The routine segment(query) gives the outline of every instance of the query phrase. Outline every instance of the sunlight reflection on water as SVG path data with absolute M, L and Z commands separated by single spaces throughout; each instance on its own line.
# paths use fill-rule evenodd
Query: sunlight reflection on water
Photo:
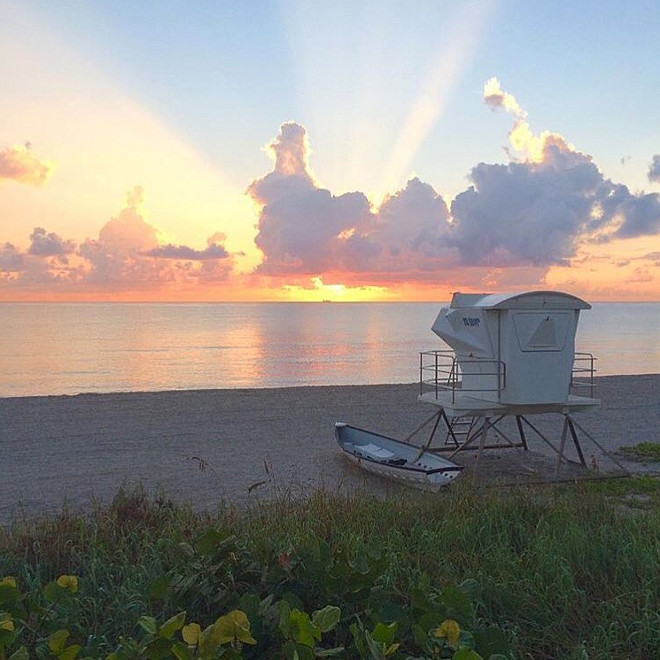
M 393 383 L 414 382 L 418 377 L 418 352 L 444 346 L 429 330 L 442 303 L 340 303 L 144 304 L 5 303 L 0 306 L 4 326 L 0 338 L 0 397 L 92 392 Z M 660 373 L 660 303 L 598 303 L 581 315 L 576 348 L 596 354 L 599 375 Z

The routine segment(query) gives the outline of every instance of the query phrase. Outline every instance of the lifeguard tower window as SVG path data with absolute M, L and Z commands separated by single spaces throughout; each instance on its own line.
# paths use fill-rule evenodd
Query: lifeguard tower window
M 567 313 L 555 312 L 550 313 L 526 312 L 515 312 L 513 316 L 514 326 L 520 350 L 524 352 L 537 351 L 563 351 L 566 343 L 566 339 L 573 316 Z

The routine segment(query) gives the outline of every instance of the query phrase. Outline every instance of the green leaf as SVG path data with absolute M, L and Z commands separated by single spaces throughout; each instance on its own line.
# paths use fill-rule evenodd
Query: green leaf
M 216 555 L 221 551 L 226 553 L 233 549 L 235 544 L 236 537 L 214 529 L 210 529 L 199 538 L 195 544 L 195 549 L 201 554 L 208 557 L 212 557 Z
M 321 632 L 318 626 L 312 623 L 308 614 L 297 609 L 293 609 L 290 614 L 289 620 L 290 624 L 291 634 L 294 640 L 298 643 L 308 647 L 313 648 L 315 644 L 315 640 L 320 642 L 321 638 Z
M 426 612 L 432 611 L 434 609 L 434 605 L 429 598 L 426 592 L 419 589 L 411 589 L 410 594 L 411 600 L 414 607 L 423 611 Z
M 351 633 L 355 644 L 361 657 L 365 657 L 367 649 L 365 639 L 365 632 L 363 628 L 363 624 L 360 622 L 358 623 L 353 623 L 348 627 Z
M 508 656 L 510 650 L 507 638 L 503 631 L 494 626 L 473 632 L 476 650 L 487 659 L 497 655 Z
M 176 641 L 172 646 L 172 652 L 175 657 L 179 660 L 193 660 L 194 656 L 193 654 L 187 646 L 180 642 Z
M 172 641 L 163 637 L 155 637 L 145 646 L 145 655 L 152 660 L 163 660 L 166 658 L 171 658 Z
M 441 624 L 445 617 L 441 616 L 441 614 L 436 612 L 432 612 L 423 615 L 419 618 L 418 623 L 423 630 L 427 633 L 436 628 Z
M 181 629 L 185 625 L 186 611 L 179 613 L 172 617 L 162 624 L 158 630 L 159 636 L 166 639 L 171 639 L 175 632 Z
M 29 660 L 29 655 L 27 650 L 25 646 L 22 646 L 10 656 L 8 660 Z
M 482 656 L 473 650 L 466 648 L 460 648 L 452 655 L 452 660 L 483 660 Z
M 150 599 L 155 600 L 163 600 L 166 598 L 168 590 L 170 586 L 170 579 L 166 576 L 162 576 L 154 581 L 151 586 L 148 593 Z
M 74 575 L 61 575 L 56 579 L 56 584 L 60 587 L 72 593 L 76 593 L 79 587 L 78 582 L 78 577 Z
M 259 614 L 259 609 L 261 602 L 260 597 L 253 593 L 244 593 L 238 601 L 238 608 L 246 613 L 249 619 L 255 619 Z
M 291 639 L 291 630 L 290 619 L 291 607 L 286 599 L 279 602 L 279 628 L 281 632 L 285 639 Z
M 68 630 L 64 629 L 61 629 L 50 635 L 48 639 L 48 646 L 50 650 L 53 654 L 58 655 L 64 648 L 67 640 L 70 634 Z
M 328 605 L 322 609 L 314 612 L 312 618 L 313 623 L 320 629 L 321 633 L 325 633 L 330 631 L 336 627 L 341 617 L 341 611 L 340 607 Z
M 434 637 L 442 639 L 446 639 L 447 643 L 453 648 L 457 647 L 461 634 L 460 625 L 454 619 L 446 619 L 441 624 L 433 633 Z
M 58 660 L 74 660 L 80 651 L 82 647 L 79 645 L 75 644 L 67 647 L 60 653 L 57 656 Z
M 314 653 L 313 649 L 309 647 L 304 645 L 297 644 L 293 655 L 294 659 L 299 660 L 314 660 Z
M 13 618 L 11 614 L 7 612 L 0 612 L 0 630 L 8 631 L 13 632 L 15 627 L 14 625 Z
M 470 578 L 465 580 L 458 585 L 458 588 L 469 596 L 472 601 L 476 600 L 480 598 L 482 589 L 480 583 L 474 579 Z
M 345 648 L 342 646 L 329 649 L 315 648 L 314 651 L 314 656 L 319 658 L 340 656 L 344 654 Z
M 295 608 L 302 610 L 304 609 L 304 604 L 300 598 L 296 594 L 291 591 L 286 591 L 282 596 L 282 600 L 287 602 L 292 609 Z
M 18 601 L 20 597 L 20 592 L 18 591 L 16 579 L 12 576 L 4 576 L 0 582 L 0 605 L 9 605 Z
M 50 582 L 45 585 L 43 589 L 44 595 L 46 600 L 51 603 L 55 603 L 60 601 L 67 596 L 69 592 L 65 589 L 61 587 L 55 582 Z
M 447 606 L 447 617 L 461 619 L 465 620 L 471 618 L 473 610 L 470 596 L 459 587 L 450 585 L 443 589 L 439 597 L 439 601 Z
M 372 638 L 377 642 L 389 646 L 393 643 L 395 634 L 397 629 L 397 623 L 393 622 L 392 624 L 386 625 L 380 622 L 378 622 L 371 634 Z
M 429 643 L 428 634 L 420 625 L 416 624 L 412 624 L 411 629 L 412 635 L 414 640 L 417 647 L 424 651 L 428 651 Z
M 187 644 L 191 646 L 197 646 L 201 638 L 202 634 L 201 627 L 196 623 L 191 623 L 182 627 L 182 637 Z
M 384 654 L 385 649 L 383 645 L 375 641 L 372 637 L 368 630 L 364 630 L 364 638 L 366 642 L 367 648 L 372 658 L 379 660 Z
M 385 649 L 385 650 L 383 654 L 387 657 L 394 654 L 398 649 L 400 647 L 400 643 L 394 643 Z
M 247 644 L 256 644 L 256 640 L 252 636 L 250 632 L 250 624 L 247 615 L 240 610 L 233 610 L 229 614 L 219 617 L 213 626 L 212 638 L 219 644 L 228 644 L 237 641 Z
M 349 561 L 349 565 L 357 572 L 363 575 L 367 574 L 369 571 L 369 564 L 367 554 L 363 550 L 359 550 L 353 560 Z
M 138 620 L 138 625 L 149 634 L 156 635 L 158 631 L 157 623 L 154 617 L 146 616 L 141 616 Z
M 9 613 L 0 613 L 0 649 L 3 645 L 8 646 L 13 643 L 15 636 L 15 627 L 13 619 Z

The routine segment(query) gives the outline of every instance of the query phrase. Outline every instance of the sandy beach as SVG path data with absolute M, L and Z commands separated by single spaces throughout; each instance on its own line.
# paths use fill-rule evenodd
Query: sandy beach
M 213 510 L 225 501 L 243 505 L 287 490 L 298 494 L 316 486 L 344 490 L 364 487 L 378 493 L 386 493 L 391 485 L 356 468 L 340 454 L 333 437 L 334 423 L 340 420 L 402 439 L 433 412 L 433 408 L 417 402 L 418 384 L 392 385 L 100 394 L 0 399 L 0 525 L 24 515 L 29 517 L 58 512 L 65 502 L 74 510 L 90 508 L 94 501 L 108 502 L 122 485 L 142 484 L 149 492 L 163 491 L 176 502 L 190 502 L 194 508 Z M 603 401 L 600 409 L 577 416 L 578 423 L 632 472 L 655 472 L 660 466 L 629 461 L 614 453 L 620 446 L 646 442 L 660 442 L 660 375 L 598 377 L 596 395 Z M 538 416 L 533 421 L 555 439 L 561 432 L 561 416 Z M 605 470 L 615 467 L 587 440 L 582 441 L 586 457 Z M 478 468 L 485 475 L 506 461 L 505 452 L 492 451 Z M 529 437 L 531 456 L 547 455 L 546 467 L 554 465 L 553 452 L 541 441 Z

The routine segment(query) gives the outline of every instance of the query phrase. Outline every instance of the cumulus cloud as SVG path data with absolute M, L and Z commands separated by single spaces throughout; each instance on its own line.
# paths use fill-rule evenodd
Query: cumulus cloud
M 449 203 L 430 185 L 415 177 L 384 199 L 379 208 L 373 208 L 362 191 L 336 195 L 318 183 L 309 165 L 310 148 L 305 127 L 292 122 L 285 123 L 267 148 L 273 160 L 272 171 L 250 183 L 247 192 L 259 208 L 255 243 L 264 256 L 253 274 L 254 280 L 267 281 L 271 277 L 287 278 L 283 284 L 295 287 L 325 280 L 360 286 L 455 282 L 459 267 L 462 286 L 518 288 L 542 283 L 551 265 L 576 266 L 585 246 L 660 233 L 660 196 L 655 193 L 631 193 L 629 189 L 606 178 L 589 155 L 576 149 L 565 137 L 552 132 L 533 133 L 526 112 L 513 95 L 505 91 L 495 77 L 484 86 L 484 101 L 490 109 L 506 111 L 513 118 L 506 164 L 477 163 L 469 173 L 469 186 Z M 120 290 L 175 284 L 226 281 L 234 271 L 234 256 L 225 249 L 225 234 L 215 233 L 203 249 L 160 240 L 156 227 L 145 220 L 142 188 L 137 186 L 127 194 L 125 207 L 102 227 L 97 238 L 88 238 L 78 247 L 41 227 L 35 228 L 25 253 L 8 244 L 0 248 L 0 268 L 6 281 L 46 278 L 83 287 Z M 650 271 L 641 269 L 628 281 L 643 282 Z M 660 158 L 655 155 L 652 170 Z
M 31 242 L 27 252 L 32 255 L 45 257 L 50 256 L 63 256 L 71 253 L 75 251 L 76 247 L 74 242 L 70 240 L 64 240 L 55 233 L 48 233 L 44 228 L 36 227 L 30 236 Z
M 21 271 L 23 269 L 25 261 L 25 256 L 12 244 L 7 242 L 0 247 L 0 272 L 8 273 Z
M 512 162 L 506 165 L 481 163 L 473 168 L 470 178 L 473 185 L 454 199 L 450 208 L 454 222 L 452 240 L 459 249 L 462 263 L 470 265 L 521 265 L 525 264 L 544 265 L 563 263 L 574 255 L 579 240 L 598 219 L 592 216 L 592 210 L 598 198 L 608 193 L 603 188 L 603 177 L 587 156 L 570 150 L 562 141 L 547 141 L 540 163 L 524 163 Z
M 542 162 L 547 142 L 552 141 L 565 143 L 564 138 L 559 135 L 546 131 L 537 136 L 531 130 L 527 113 L 519 104 L 513 95 L 503 90 L 499 81 L 496 77 L 492 77 L 484 84 L 483 97 L 484 101 L 493 111 L 501 109 L 514 115 L 514 122 L 509 134 L 511 148 L 505 149 L 513 160 L 519 159 L 525 161 Z M 567 145 L 568 149 L 573 149 L 572 145 Z
M 158 233 L 155 227 L 145 221 L 142 215 L 143 191 L 139 185 L 126 194 L 126 205 L 116 218 L 111 218 L 100 230 L 98 239 L 86 239 L 80 247 L 79 253 L 91 265 L 87 278 L 90 282 L 106 285 L 123 284 L 129 286 L 135 285 L 156 284 L 159 280 L 158 271 L 153 261 L 144 257 L 142 254 L 158 246 Z
M 9 287 L 43 291 L 45 287 L 53 290 L 71 292 L 94 291 L 120 291 L 154 289 L 164 286 L 193 285 L 202 282 L 210 283 L 226 281 L 234 269 L 234 257 L 224 248 L 225 235 L 218 232 L 209 237 L 206 249 L 198 250 L 182 245 L 158 245 L 158 230 L 145 219 L 143 210 L 144 192 L 138 185 L 126 194 L 126 205 L 118 214 L 103 225 L 97 238 L 88 238 L 79 245 L 41 227 L 36 227 L 30 236 L 30 244 L 25 253 L 8 242 L 0 248 L 0 282 Z
M 274 158 L 273 171 L 250 184 L 248 192 L 260 207 L 258 231 L 255 242 L 265 256 L 255 272 L 272 276 L 313 276 L 328 272 L 357 273 L 364 279 L 369 279 L 368 273 L 377 274 L 375 281 L 414 279 L 424 272 L 430 272 L 443 267 L 443 261 L 453 257 L 453 251 L 446 241 L 450 229 L 448 208 L 443 198 L 432 187 L 416 178 L 409 181 L 404 189 L 386 197 L 378 211 L 373 211 L 365 195 L 357 192 L 336 196 L 316 183 L 308 165 L 309 149 L 305 129 L 297 124 L 283 124 L 279 134 L 269 146 Z
M 512 95 L 504 92 L 496 78 L 491 78 L 484 87 L 484 101 L 493 109 L 501 108 L 514 114 L 514 124 L 509 136 L 516 154 L 508 165 L 478 164 L 471 172 L 472 187 L 456 197 L 451 207 L 457 241 L 464 263 L 481 263 L 493 260 L 503 263 L 530 262 L 536 264 L 564 263 L 573 256 L 579 243 L 585 241 L 607 242 L 616 238 L 628 238 L 660 232 L 660 197 L 656 194 L 631 194 L 627 187 L 605 178 L 589 156 L 578 151 L 560 134 L 546 132 L 536 135 L 530 129 L 525 112 Z
M 484 85 L 483 96 L 485 103 L 493 110 L 502 109 L 511 112 L 519 118 L 526 118 L 526 114 L 519 105 L 514 96 L 502 90 L 500 83 L 497 77 L 491 77 Z
M 316 183 L 308 165 L 309 146 L 305 129 L 297 124 L 287 123 L 269 146 L 275 160 L 272 172 L 250 184 L 248 192 L 261 208 L 256 243 L 265 257 L 256 272 L 273 276 L 321 275 L 338 271 L 357 282 L 367 283 L 442 280 L 458 267 L 473 267 L 472 277 L 491 284 L 494 277 L 512 284 L 534 277 L 530 283 L 541 281 L 550 265 L 570 265 L 581 245 L 660 233 L 660 200 L 657 194 L 632 194 L 626 186 L 607 180 L 589 155 L 581 152 L 556 132 L 532 133 L 526 113 L 514 96 L 503 90 L 497 78 L 491 78 L 484 87 L 484 101 L 490 108 L 513 114 L 508 164 L 478 163 L 469 174 L 471 186 L 452 201 L 450 209 L 433 187 L 416 178 L 408 182 L 405 188 L 388 196 L 377 210 L 370 208 L 364 194 L 357 192 L 336 196 Z M 517 276 L 506 271 L 515 268 Z
M 230 256 L 226 249 L 222 245 L 216 244 L 209 245 L 205 250 L 199 250 L 183 245 L 166 244 L 142 253 L 147 256 L 169 259 L 197 260 L 201 261 L 210 260 L 225 259 Z
M 7 179 L 31 185 L 39 186 L 44 184 L 52 172 L 52 163 L 39 160 L 32 152 L 29 143 L 23 146 L 17 146 L 7 147 L 0 151 L 0 179 Z
M 257 271 L 267 274 L 304 273 L 312 274 L 331 269 L 336 265 L 336 256 L 344 242 L 345 233 L 358 230 L 366 226 L 370 219 L 369 201 L 363 193 L 351 193 L 335 196 L 325 189 L 318 187 L 307 165 L 308 151 L 306 130 L 298 124 L 289 123 L 282 125 L 279 135 L 268 145 L 275 161 L 273 171 L 250 184 L 247 193 L 261 206 L 255 243 L 265 256 Z
M 648 180 L 653 183 L 660 183 L 660 155 L 654 155 L 652 162 L 649 168 L 648 175 Z
M 407 184 L 405 188 L 385 198 L 378 211 L 374 213 L 368 226 L 360 232 L 356 232 L 347 238 L 342 261 L 343 268 L 378 273 L 395 273 L 412 275 L 424 271 L 437 271 L 455 260 L 456 252 L 450 243 L 451 228 L 448 208 L 443 198 L 431 186 L 414 177 Z
M 54 286 L 68 285 L 76 281 L 80 274 L 80 266 L 70 264 L 68 255 L 75 247 L 72 241 L 61 241 L 62 251 L 55 251 L 53 246 L 57 241 L 47 239 L 43 244 L 37 243 L 44 250 L 33 252 L 29 250 L 22 251 L 9 242 L 0 248 L 0 285 L 17 288 L 27 291 L 35 291 L 42 292 Z M 48 235 L 45 231 L 36 228 L 37 236 Z M 51 244 L 51 249 L 46 248 Z

